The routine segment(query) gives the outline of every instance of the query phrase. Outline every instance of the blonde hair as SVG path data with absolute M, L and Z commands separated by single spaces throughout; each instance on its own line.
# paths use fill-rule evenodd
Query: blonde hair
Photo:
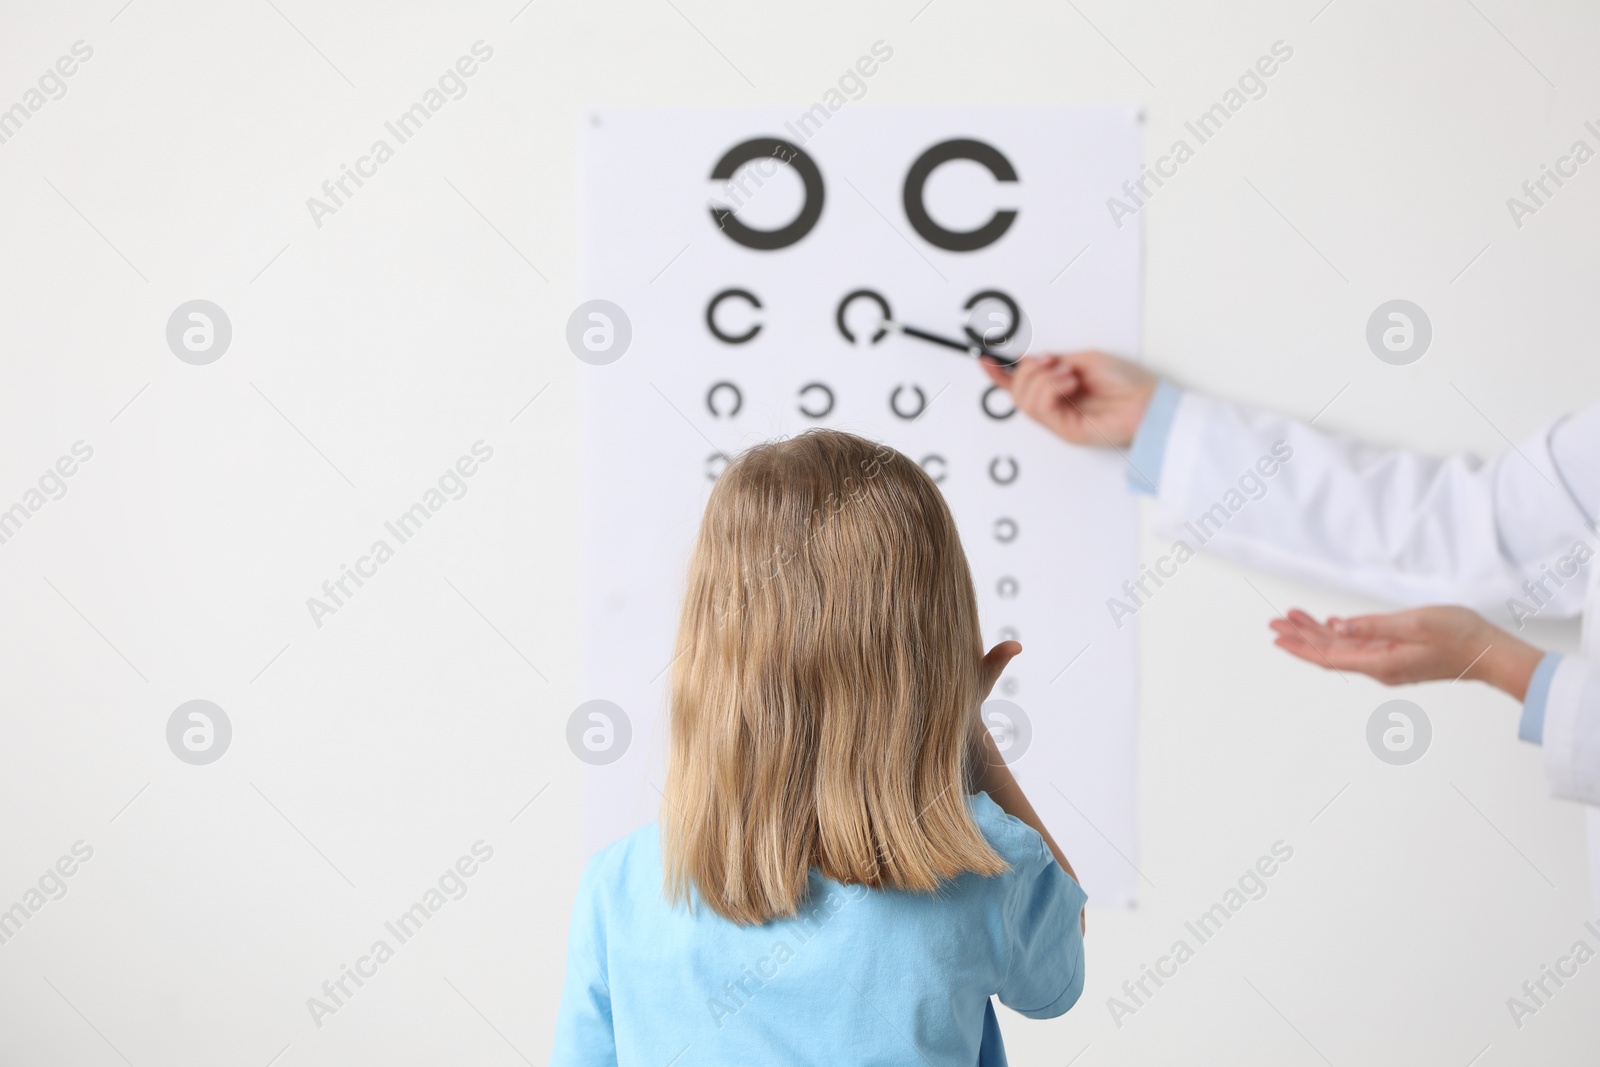
M 982 649 L 971 577 L 952 516 L 932 479 L 905 455 L 851 434 L 815 429 L 798 437 L 752 447 L 727 466 L 712 491 L 691 560 L 671 683 L 670 757 L 661 815 L 665 887 L 671 901 L 701 899 L 719 914 L 744 925 L 796 914 L 805 897 L 811 867 L 841 883 L 929 892 L 961 873 L 997 874 L 1007 869 L 966 811 Z

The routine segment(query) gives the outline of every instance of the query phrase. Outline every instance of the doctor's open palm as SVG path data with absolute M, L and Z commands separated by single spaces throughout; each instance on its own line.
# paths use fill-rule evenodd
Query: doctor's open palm
M 1434 606 L 1346 619 L 1330 618 L 1325 625 L 1303 611 L 1295 610 L 1269 624 L 1277 635 L 1274 643 L 1297 657 L 1329 669 L 1362 673 L 1388 685 L 1466 678 L 1486 682 L 1522 700 L 1543 652 L 1493 625 L 1466 607 Z

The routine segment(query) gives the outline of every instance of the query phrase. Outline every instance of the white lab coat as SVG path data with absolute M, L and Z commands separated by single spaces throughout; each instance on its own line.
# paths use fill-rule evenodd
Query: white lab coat
M 1600 560 L 1595 520 L 1600 508 L 1600 405 L 1558 422 L 1488 464 L 1466 456 L 1441 459 L 1399 449 L 1374 448 L 1327 435 L 1295 420 L 1185 392 L 1172 417 L 1157 485 L 1158 531 L 1241 563 L 1407 605 L 1450 603 L 1470 605 L 1512 628 L 1511 612 L 1556 619 L 1584 615 L 1582 654 L 1563 658 L 1549 688 L 1542 739 L 1544 765 L 1553 795 L 1600 806 Z M 1600 812 L 1590 811 L 1591 858 L 1600 859 Z

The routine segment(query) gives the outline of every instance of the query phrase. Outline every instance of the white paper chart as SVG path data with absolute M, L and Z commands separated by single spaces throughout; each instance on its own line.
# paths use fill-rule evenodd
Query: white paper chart
M 1104 599 L 1136 570 L 1137 510 L 1116 452 L 1070 448 L 1015 412 L 968 355 L 884 327 L 886 319 L 958 342 L 985 341 L 1007 353 L 1089 347 L 1138 352 L 1140 234 L 1137 217 L 1114 227 L 1104 205 L 1140 167 L 1140 119 L 1133 107 L 849 109 L 822 118 L 800 110 L 602 110 L 588 117 L 585 192 L 586 298 L 615 305 L 592 322 L 596 345 L 627 343 L 616 361 L 586 368 L 585 699 L 612 701 L 627 714 L 626 743 L 586 770 L 586 836 L 596 848 L 656 817 L 665 767 L 668 672 L 688 553 L 712 483 L 727 457 L 758 441 L 828 425 L 885 442 L 915 458 L 939 483 L 957 519 L 973 570 L 986 644 L 1014 636 L 1026 647 L 993 695 L 1020 708 L 990 722 L 1006 732 L 1013 770 L 1101 906 L 1130 903 L 1136 894 L 1136 627 L 1114 627 Z

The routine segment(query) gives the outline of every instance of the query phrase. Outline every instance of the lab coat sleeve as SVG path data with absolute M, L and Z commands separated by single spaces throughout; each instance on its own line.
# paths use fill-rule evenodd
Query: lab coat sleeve
M 1169 399 L 1136 437 L 1130 458 L 1155 474 L 1129 481 L 1156 481 L 1157 529 L 1163 534 L 1246 565 L 1403 604 L 1458 603 L 1504 617 L 1513 597 L 1531 604 L 1524 582 L 1543 580 L 1536 614 L 1567 618 L 1582 612 L 1584 583 L 1575 572 L 1560 582 L 1547 576 L 1582 543 L 1581 564 L 1593 553 L 1594 539 L 1551 454 L 1551 430 L 1545 430 L 1487 465 L 1468 455 L 1440 459 L 1406 450 L 1371 447 L 1324 433 L 1298 421 L 1188 392 Z M 1152 441 L 1160 441 L 1160 463 L 1133 456 Z M 1583 427 L 1600 426 L 1600 420 L 1586 412 Z
M 1591 660 L 1566 655 L 1560 659 L 1550 679 L 1545 703 L 1542 736 L 1544 766 L 1552 792 L 1557 797 L 1600 805 L 1600 668 Z
M 1536 744 L 1542 744 L 1544 722 L 1550 685 L 1563 657 L 1561 653 L 1547 652 L 1539 662 L 1529 680 L 1524 698 L 1522 714 L 1519 721 L 1518 738 Z

